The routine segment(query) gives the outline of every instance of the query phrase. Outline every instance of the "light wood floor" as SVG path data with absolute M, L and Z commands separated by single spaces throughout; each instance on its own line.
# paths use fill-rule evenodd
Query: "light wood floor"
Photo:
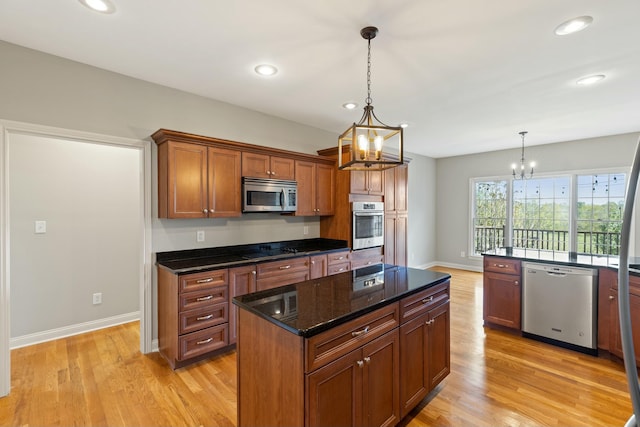
M 234 426 L 236 422 L 236 363 L 235 352 L 173 372 L 158 354 L 141 355 L 139 351 L 139 324 L 132 323 L 12 351 L 12 390 L 9 396 L 0 399 L 0 426 L 59 426 L 82 425 L 111 426 Z M 452 273 L 451 296 L 451 354 L 452 372 L 432 394 L 402 422 L 403 426 L 601 426 L 624 425 L 632 411 L 622 366 L 606 359 L 589 356 L 482 327 L 482 274 L 450 269 L 437 268 Z

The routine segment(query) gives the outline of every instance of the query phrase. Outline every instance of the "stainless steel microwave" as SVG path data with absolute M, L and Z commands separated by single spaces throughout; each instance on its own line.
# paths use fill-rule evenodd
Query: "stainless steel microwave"
M 295 212 L 297 208 L 297 181 L 270 179 L 266 179 L 242 177 L 243 197 L 243 212 Z

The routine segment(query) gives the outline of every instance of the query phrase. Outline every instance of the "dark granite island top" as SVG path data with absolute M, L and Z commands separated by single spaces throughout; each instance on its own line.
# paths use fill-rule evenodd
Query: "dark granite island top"
M 344 323 L 417 292 L 447 281 L 451 276 L 446 273 L 381 264 L 317 279 L 236 297 L 232 300 L 234 304 L 275 324 L 297 335 L 307 338 Z

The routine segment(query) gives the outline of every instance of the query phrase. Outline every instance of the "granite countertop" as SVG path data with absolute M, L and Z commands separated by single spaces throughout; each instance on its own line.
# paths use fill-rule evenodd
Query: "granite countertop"
M 276 242 L 208 248 L 156 253 L 156 264 L 175 273 L 189 273 L 250 264 L 311 255 L 319 253 L 327 253 L 348 250 L 347 241 L 321 238 L 308 239 Z
M 307 338 L 363 315 L 419 291 L 447 281 L 451 276 L 447 273 L 396 266 L 379 264 L 347 272 L 236 297 L 232 300 L 234 304 L 288 330 L 293 333 Z
M 529 249 L 499 248 L 499 249 L 483 252 L 482 255 L 487 256 L 497 256 L 518 259 L 525 261 L 540 262 L 581 267 L 606 267 L 614 269 L 618 268 L 619 256 L 595 255 L 578 254 L 574 252 L 567 252 Z M 632 267 L 640 267 L 640 258 L 636 257 L 631 257 L 629 261 L 630 272 L 640 274 L 640 269 Z

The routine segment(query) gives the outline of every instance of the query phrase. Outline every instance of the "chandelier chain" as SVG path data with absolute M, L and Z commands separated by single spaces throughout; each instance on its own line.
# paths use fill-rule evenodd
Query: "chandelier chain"
M 369 38 L 368 41 L 368 50 L 367 71 L 367 97 L 365 101 L 367 105 L 371 105 L 372 101 L 371 94 L 371 38 Z

